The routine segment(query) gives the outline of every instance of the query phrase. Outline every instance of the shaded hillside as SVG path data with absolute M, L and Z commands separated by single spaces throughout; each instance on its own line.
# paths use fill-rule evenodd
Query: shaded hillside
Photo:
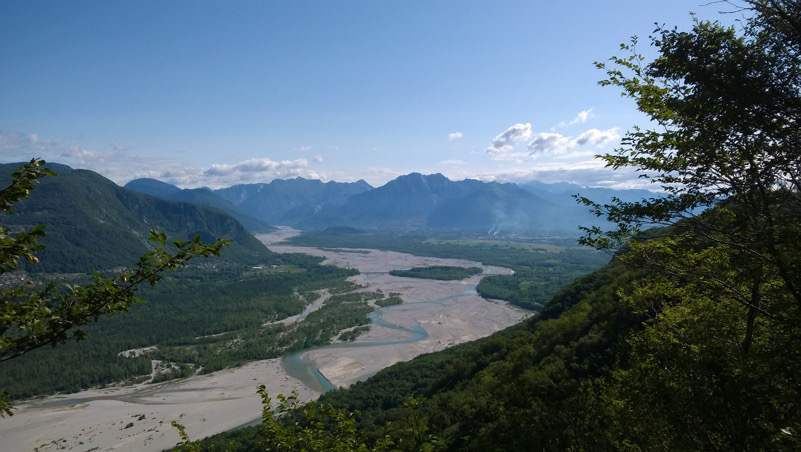
M 715 288 L 664 280 L 653 267 L 639 266 L 636 250 L 624 254 L 600 270 L 580 278 L 555 295 L 537 316 L 489 337 L 399 363 L 352 387 L 323 394 L 318 403 L 357 413 L 355 428 L 370 446 L 389 436 L 407 438 L 403 429 L 413 426 L 424 433 L 417 444 L 443 439 L 434 450 L 500 451 L 555 450 L 798 450 L 797 372 L 800 367 L 797 324 L 762 325 L 758 342 L 743 350 L 745 310 Z M 235 437 L 246 451 L 263 438 L 257 431 L 242 430 L 212 438 L 207 444 L 226 444 Z M 652 246 L 671 242 L 667 231 L 649 231 L 640 238 Z M 641 296 L 644 306 L 633 305 Z M 410 408 L 409 398 L 419 399 Z M 304 422 L 297 416 L 289 422 Z
M 28 265 L 30 271 L 45 272 L 83 272 L 95 269 L 101 270 L 134 264 L 140 255 L 150 249 L 149 231 L 153 229 L 164 232 L 171 238 L 186 240 L 198 234 L 207 243 L 221 237 L 232 240 L 232 245 L 223 251 L 222 261 L 257 262 L 271 253 L 232 217 L 220 210 L 194 204 L 166 200 L 128 190 L 93 172 L 86 170 L 73 170 L 65 165 L 49 165 L 57 172 L 57 176 L 44 178 L 30 196 L 15 206 L 15 213 L 3 215 L 1 221 L 12 231 L 43 224 L 48 237 L 41 241 L 48 247 L 38 254 L 42 263 L 34 266 Z M 0 165 L 0 172 L 8 177 L 19 164 Z
M 235 218 L 248 230 L 255 233 L 265 233 L 276 229 L 267 223 L 246 213 L 208 188 L 186 189 L 181 189 L 173 185 L 153 179 L 142 178 L 129 181 L 124 187 L 132 190 L 170 200 L 194 203 L 216 208 L 223 210 Z
M 411 426 L 424 434 L 416 444 L 436 442 L 444 450 L 494 451 L 573 450 L 799 450 L 798 372 L 801 367 L 797 304 L 776 273 L 766 271 L 761 277 L 771 278 L 761 305 L 775 309 L 758 320 L 748 315 L 749 305 L 741 302 L 742 276 L 732 279 L 728 272 L 743 262 L 736 250 L 721 247 L 706 235 L 690 242 L 688 248 L 678 242 L 692 236 L 693 219 L 668 228 L 645 231 L 618 253 L 614 261 L 594 273 L 581 277 L 556 294 L 536 317 L 492 336 L 395 365 L 352 387 L 324 394 L 318 402 L 356 413 L 356 430 L 370 446 L 392 434 L 408 439 L 403 429 Z M 224 443 L 237 436 L 247 450 L 262 437 L 252 431 L 240 431 L 212 440 Z M 702 220 L 724 225 L 715 208 L 703 213 Z M 787 219 L 796 228 L 800 217 L 795 213 Z M 736 211 L 741 207 L 730 202 L 724 207 Z M 727 280 L 720 284 L 721 267 Z M 303 422 L 296 416 L 290 422 Z
M 569 428 L 571 422 L 586 422 L 582 390 L 590 390 L 618 366 L 628 332 L 639 323 L 639 319 L 617 301 L 616 290 L 629 284 L 635 275 L 616 262 L 603 269 L 581 278 L 556 295 L 540 314 L 519 325 L 483 339 L 396 365 L 348 389 L 325 394 L 319 401 L 362 412 L 360 428 L 371 434 L 378 434 L 378 427 L 407 415 L 401 404 L 410 396 L 428 398 L 423 410 L 434 435 L 451 439 L 449 450 L 498 450 L 502 443 L 502 450 L 559 450 L 586 440 Z

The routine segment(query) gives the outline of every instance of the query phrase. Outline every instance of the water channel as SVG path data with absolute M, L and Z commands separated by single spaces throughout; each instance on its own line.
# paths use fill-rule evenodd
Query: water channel
M 378 308 L 372 313 L 368 317 L 373 325 L 388 328 L 410 334 L 407 338 L 384 340 L 360 341 L 325 345 L 305 349 L 289 354 L 282 359 L 282 367 L 289 375 L 299 380 L 308 387 L 322 393 L 335 389 L 334 385 L 319 371 L 315 362 L 308 357 L 308 352 L 323 349 L 332 349 L 353 348 L 412 343 L 428 339 L 428 334 L 418 323 L 412 328 L 408 328 L 388 322 L 384 319 L 383 314 L 391 309 L 399 309 L 399 305 Z M 477 293 L 474 284 L 462 293 L 427 301 L 419 301 L 414 303 L 424 303 L 437 304 L 449 300 Z M 371 376 L 366 374 L 365 378 Z

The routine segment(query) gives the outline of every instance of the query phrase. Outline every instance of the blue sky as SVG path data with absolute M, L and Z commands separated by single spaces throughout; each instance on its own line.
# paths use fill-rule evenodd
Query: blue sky
M 344 0 L 248 1 L 31 1 L 0 2 L 0 160 L 11 163 L 35 157 L 97 171 L 120 184 L 139 177 L 153 177 L 184 187 L 220 187 L 296 176 L 348 182 L 363 179 L 376 187 L 406 172 L 441 173 L 452 179 L 567 181 L 587 185 L 625 187 L 641 184 L 631 173 L 611 173 L 592 155 L 611 151 L 632 124 L 647 125 L 630 100 L 621 98 L 617 90 L 596 85 L 604 75 L 592 65 L 617 53 L 619 44 L 638 34 L 644 52 L 655 22 L 686 29 L 691 26 L 690 10 L 702 18 L 719 19 L 719 5 L 684 0 L 536 1 Z

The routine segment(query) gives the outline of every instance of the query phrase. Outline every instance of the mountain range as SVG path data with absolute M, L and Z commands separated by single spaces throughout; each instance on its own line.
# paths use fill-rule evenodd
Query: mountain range
M 600 222 L 570 196 L 576 192 L 604 203 L 614 196 L 624 199 L 640 199 L 654 194 L 643 190 L 586 189 L 572 184 L 544 184 L 536 182 L 521 185 L 473 180 L 452 181 L 440 174 L 425 175 L 413 173 L 399 177 L 376 189 L 365 182 L 344 183 L 302 179 L 276 180 L 269 183 L 238 185 L 216 190 L 206 188 L 184 189 L 153 179 L 136 179 L 121 187 L 93 171 L 75 169 L 59 164 L 49 164 L 58 176 L 44 178 L 31 196 L 15 207 L 15 214 L 3 214 L 2 223 L 12 232 L 40 224 L 46 225 L 46 248 L 40 256 L 43 264 L 32 266 L 24 264 L 29 271 L 68 272 L 111 268 L 132 263 L 151 246 L 147 240 L 151 228 L 161 231 L 176 239 L 187 239 L 199 233 L 205 242 L 221 237 L 232 239 L 232 246 L 224 251 L 224 259 L 240 262 L 256 262 L 271 253 L 249 233 L 270 231 L 273 225 L 287 225 L 305 229 L 322 229 L 338 227 L 400 231 L 419 228 L 468 231 L 485 234 L 577 235 L 577 225 L 596 225 Z M 9 175 L 18 164 L 0 164 L 0 173 Z
M 417 228 L 469 230 L 492 234 L 520 233 L 577 236 L 579 226 L 604 225 L 583 206 L 578 205 L 572 195 L 579 194 L 601 202 L 608 202 L 614 197 L 630 200 L 656 196 L 647 190 L 616 190 L 597 188 L 585 188 L 572 184 L 548 184 L 533 182 L 521 185 L 473 180 L 453 181 L 440 174 L 427 175 L 412 173 L 397 178 L 376 189 L 363 181 L 351 183 L 327 182 L 299 178 L 273 181 L 268 184 L 244 184 L 221 189 L 183 189 L 152 179 L 138 179 L 125 184 L 127 188 L 167 199 L 195 202 L 221 208 L 237 218 L 249 219 L 244 224 L 251 230 L 258 221 L 266 224 L 291 226 L 306 229 L 322 229 L 341 226 L 398 230 Z

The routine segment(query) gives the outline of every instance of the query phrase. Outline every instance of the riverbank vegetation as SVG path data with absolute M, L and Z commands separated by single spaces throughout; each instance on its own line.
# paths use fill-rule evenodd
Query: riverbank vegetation
M 384 307 L 389 306 L 402 304 L 403 302 L 402 298 L 400 298 L 399 294 L 391 293 L 388 297 L 381 299 L 375 301 L 375 304 L 380 307 Z
M 406 270 L 393 270 L 388 273 L 393 276 L 415 278 L 441 280 L 462 280 L 474 275 L 482 273 L 482 269 L 478 267 L 471 267 L 467 268 L 463 267 L 443 266 L 430 266 L 428 267 L 418 267 Z
M 7 388 L 14 399 L 55 392 L 70 392 L 121 381 L 146 379 L 151 374 L 151 360 L 173 363 L 175 367 L 162 373 L 159 379 L 188 375 L 190 367 L 195 372 L 208 372 L 260 359 L 277 357 L 306 346 L 325 344 L 343 329 L 368 323 L 367 314 L 372 311 L 361 294 L 348 299 L 348 293 L 359 288 L 345 279 L 358 273 L 354 270 L 320 265 L 321 258 L 298 254 L 278 255 L 258 268 L 248 267 L 195 268 L 164 278 L 159 286 L 143 288 L 140 296 L 149 301 L 134 305 L 126 315 L 103 318 L 84 329 L 90 338 L 80 343 L 67 343 L 57 349 L 45 348 L 6 363 L 0 369 L 0 387 Z M 285 325 L 276 321 L 301 313 L 306 305 L 318 299 L 324 290 L 335 295 L 321 309 L 308 315 L 303 323 Z M 119 352 L 153 346 L 148 352 L 124 357 Z M 385 298 L 380 294 L 369 294 L 368 299 Z
M 557 291 L 576 278 L 599 268 L 610 260 L 610 255 L 590 248 L 578 245 L 575 240 L 563 239 L 539 242 L 463 237 L 456 234 L 430 231 L 422 232 L 411 232 L 403 235 L 363 232 L 346 235 L 324 231 L 307 231 L 290 239 L 292 245 L 325 248 L 367 248 L 409 253 L 420 256 L 461 259 L 512 269 L 514 273 L 510 275 L 490 275 L 483 278 L 476 289 L 480 295 L 489 299 L 500 299 L 530 310 L 539 310 Z

